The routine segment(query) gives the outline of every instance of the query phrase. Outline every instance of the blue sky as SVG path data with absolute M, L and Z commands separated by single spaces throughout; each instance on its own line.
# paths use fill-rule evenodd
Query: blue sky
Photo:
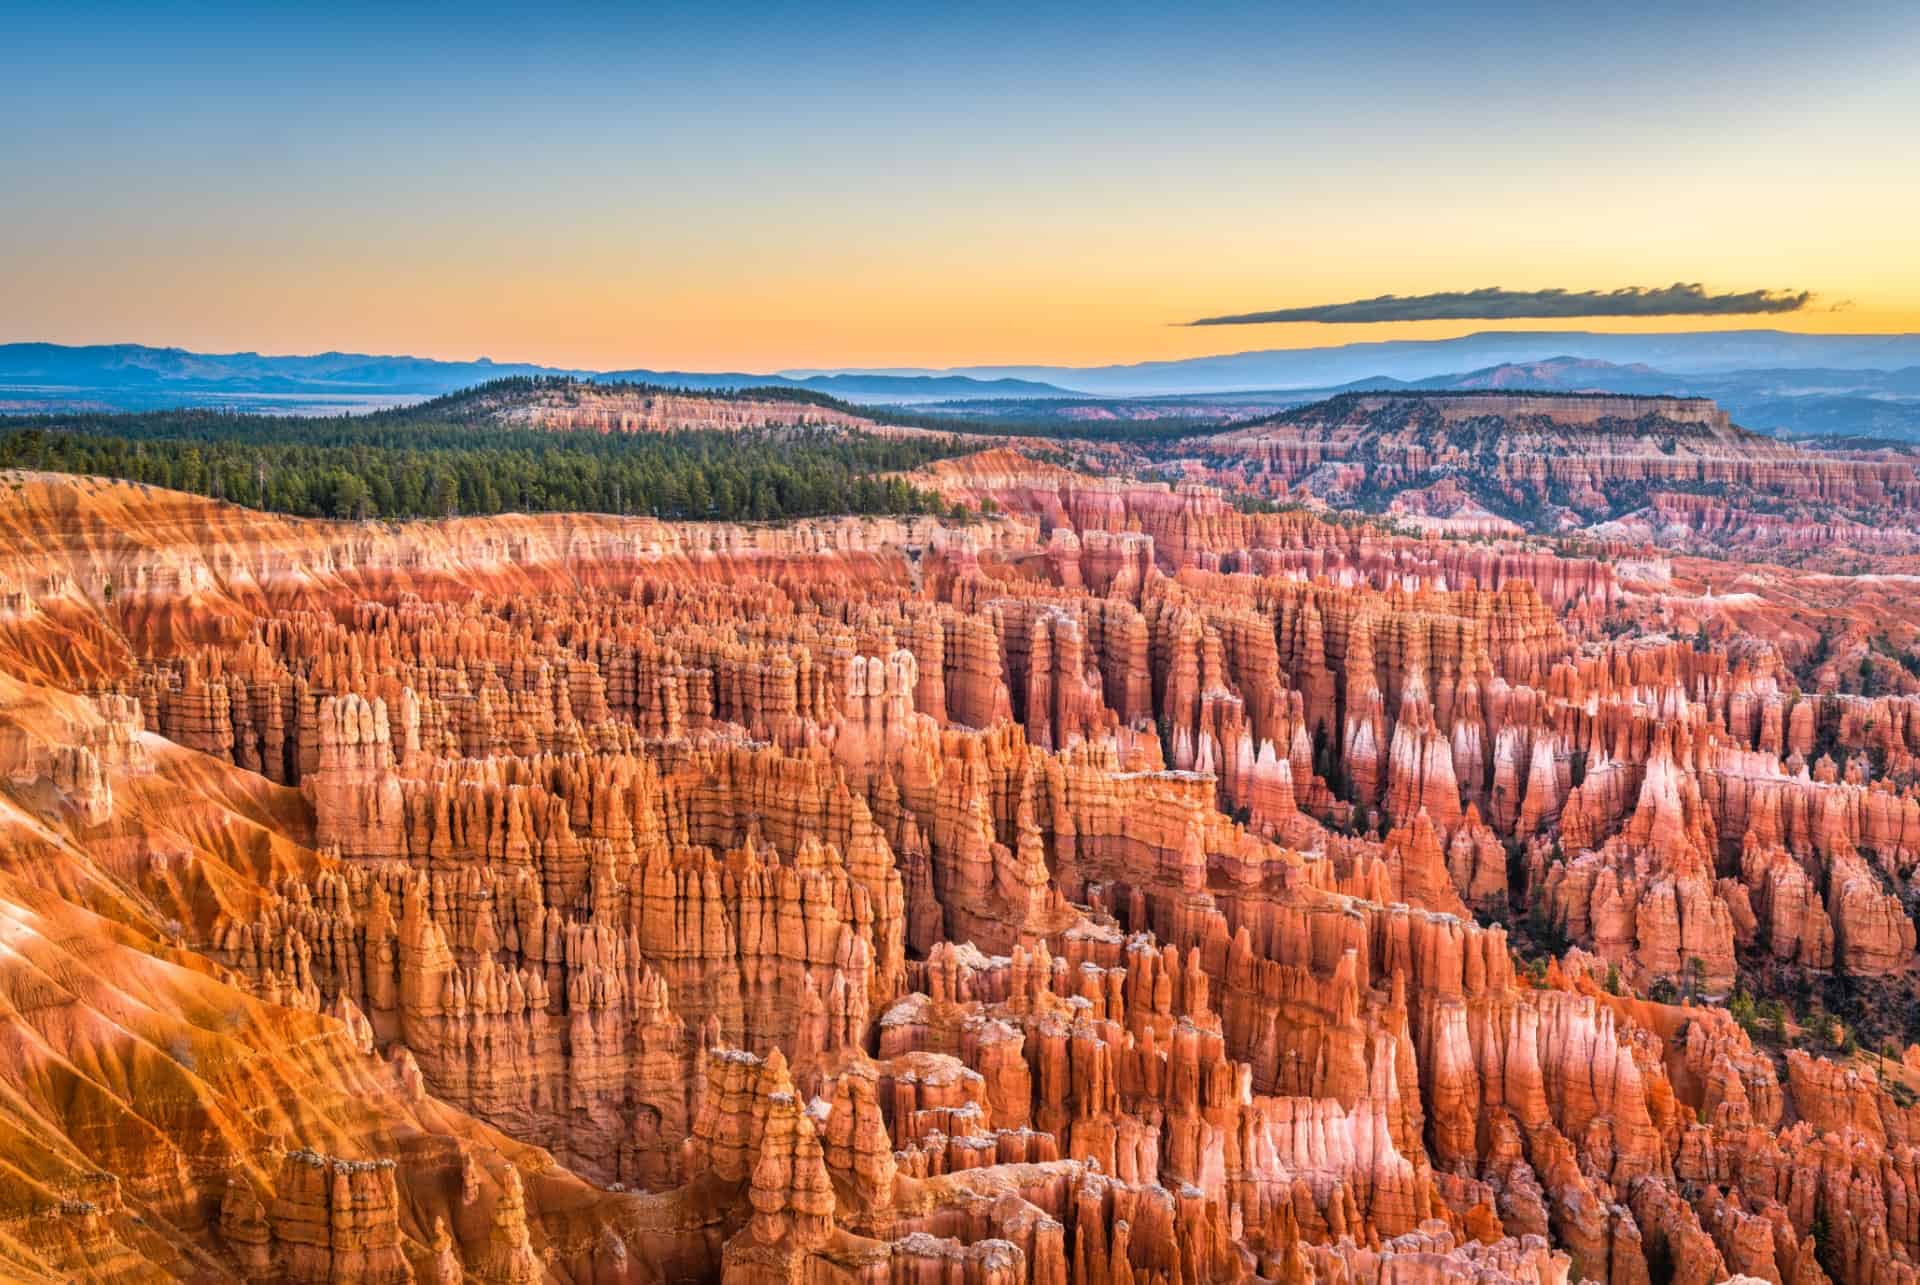
M 1808 328 L 1911 329 L 1920 317 L 1920 272 L 1907 230 L 1920 215 L 1910 133 L 1920 117 L 1920 19 L 1911 6 L 1824 14 L 1760 5 L 1731 16 L 1632 7 L 1588 13 L 1515 6 L 1233 6 L 848 6 L 552 7 L 531 14 L 473 5 L 259 12 L 243 6 L 84 6 L 10 13 L 0 60 L 0 173 L 0 337 L 289 350 L 341 347 L 605 364 L 740 366 L 1131 359 L 1219 349 L 1224 337 L 1174 327 L 1185 318 L 1399 293 L 1483 287 L 1601 289 L 1701 280 L 1715 288 L 1816 290 Z M 1246 332 L 1243 348 L 1394 336 L 1287 325 Z

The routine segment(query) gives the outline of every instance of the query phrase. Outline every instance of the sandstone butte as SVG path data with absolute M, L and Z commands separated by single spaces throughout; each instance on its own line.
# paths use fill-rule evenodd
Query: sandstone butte
M 1768 966 L 1898 986 L 1914 967 L 1914 924 L 1900 893 L 1920 856 L 1920 800 L 1911 789 L 1920 700 L 1801 694 L 1778 647 L 1604 627 L 1656 603 L 1640 569 L 1518 542 L 1464 543 L 1235 508 L 1213 489 L 1092 478 L 1003 451 L 937 466 L 925 480 L 1004 514 L 968 523 L 845 519 L 751 528 L 581 516 L 507 517 L 392 526 L 309 523 L 104 480 L 13 474 L 0 507 L 0 1277 L 26 1281 L 492 1282 L 957 1285 L 1524 1282 L 1912 1285 L 1920 1276 L 1920 1048 L 1903 1062 L 1759 1047 L 1719 1005 L 1642 999 L 1677 979 L 1717 996 Z M 1527 915 L 1565 938 L 1561 956 L 1526 967 L 1500 924 Z
M 1513 536 L 1525 529 L 1575 530 L 1614 545 L 1657 545 L 1669 552 L 1726 555 L 1730 550 L 1857 571 L 1861 554 L 1910 558 L 1920 553 L 1920 468 L 1904 450 L 1837 447 L 1818 450 L 1742 430 L 1705 399 L 1484 392 L 1445 394 L 1351 394 L 1177 443 L 1162 453 L 1178 457 L 1190 478 L 1263 494 L 1298 492 L 1341 506 L 1371 494 L 1388 498 L 1385 511 L 1404 525 L 1455 536 Z

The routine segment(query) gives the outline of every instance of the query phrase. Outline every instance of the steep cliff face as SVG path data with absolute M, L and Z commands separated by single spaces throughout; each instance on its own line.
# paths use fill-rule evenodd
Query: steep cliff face
M 1790 547 L 1790 529 L 1825 526 L 1864 531 L 1895 527 L 1910 534 L 1891 545 L 1875 537 L 1862 547 L 1907 551 L 1920 507 L 1920 478 L 1910 457 L 1882 453 L 1813 451 L 1735 428 L 1717 406 L 1703 399 L 1519 394 L 1350 394 L 1181 445 L 1183 456 L 1250 466 L 1269 489 L 1299 486 L 1335 504 L 1409 496 L 1393 510 L 1424 515 L 1429 487 L 1450 487 L 1497 514 L 1543 530 L 1626 519 L 1599 529 L 1610 536 L 1639 535 L 1685 544 L 1697 537 L 1736 538 L 1750 549 Z
M 1091 479 L 1009 458 L 948 470 L 953 485 L 1012 514 L 972 524 L 843 522 L 748 531 L 583 518 L 333 529 L 104 484 L 36 482 L 9 521 L 0 569 L 34 607 L 0 622 L 0 990 L 7 1016 L 5 1270 L 23 1279 L 929 1282 L 1596 1281 L 1763 1279 L 1782 1285 L 1907 1281 L 1920 1261 L 1910 1067 L 1776 1049 L 1709 1003 L 1654 1003 L 1666 985 L 1703 998 L 1792 976 L 1902 992 L 1916 951 L 1906 881 L 1920 859 L 1920 711 L 1908 697 L 1801 697 L 1778 656 L 1604 631 L 1627 591 L 1604 560 L 1380 534 L 1296 514 L 1242 514 L 1213 491 Z
M 568 382 L 491 395 L 469 395 L 463 399 L 462 412 L 502 426 L 607 433 L 637 433 L 700 430 L 734 431 L 753 428 L 803 426 L 886 431 L 868 418 L 799 398 L 735 396 L 702 396 L 663 390 Z

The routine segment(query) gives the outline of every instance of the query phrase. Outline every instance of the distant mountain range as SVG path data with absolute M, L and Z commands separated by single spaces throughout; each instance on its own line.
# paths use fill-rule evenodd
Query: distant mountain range
M 1177 412 L 1180 398 L 1196 406 L 1231 401 L 1244 413 L 1251 404 L 1279 408 L 1354 390 L 1520 388 L 1712 397 L 1742 426 L 1782 435 L 1864 435 L 1920 441 L 1920 335 L 1808 335 L 1770 330 L 1639 335 L 1580 332 L 1494 332 L 1438 341 L 1392 341 L 1303 350 L 1279 350 L 1110 367 L 971 367 L 945 372 L 979 378 L 1021 378 L 1084 390 L 1120 410 L 1129 399 L 1153 399 L 1163 413 Z
M 1220 398 L 1283 406 L 1355 389 L 1415 388 L 1444 389 L 1515 388 L 1709 396 L 1720 402 L 1742 426 L 1783 434 L 1858 434 L 1920 440 L 1920 335 L 1808 335 L 1772 329 L 1639 335 L 1580 332 L 1489 332 L 1444 340 L 1400 340 L 1295 350 L 1273 350 L 1120 366 L 983 366 L 943 369 L 789 370 L 771 373 L 567 369 L 531 364 L 336 353 L 302 356 L 210 354 L 135 345 L 72 347 L 35 343 L 0 344 L 0 411 L 81 408 L 134 410 L 193 404 L 301 412 L 362 410 L 419 400 L 508 375 L 565 375 L 709 390 L 769 386 L 812 390 L 859 403 L 940 405 L 942 410 L 1026 409 L 1051 403 Z
M 1658 370 L 1641 363 L 1620 365 L 1583 358 L 1561 357 L 1539 362 L 1501 364 L 1470 372 L 1409 381 L 1374 379 L 1356 381 L 1338 390 L 1399 388 L 1463 390 L 1517 388 L 1633 394 L 1670 394 L 1709 397 L 1720 404 L 1738 425 L 1783 435 L 1866 435 L 1920 440 L 1920 364 L 1895 369 L 1777 368 L 1687 374 Z
M 65 346 L 41 343 L 0 344 L 0 409 L 20 411 L 82 407 L 137 410 L 188 404 L 309 412 L 328 409 L 359 410 L 410 402 L 509 376 L 567 375 L 604 381 L 627 381 L 706 390 L 772 386 L 811 390 L 849 400 L 895 403 L 961 399 L 1069 396 L 1068 390 L 1010 377 L 830 373 L 799 377 L 782 374 L 632 370 L 594 371 L 480 359 L 465 362 L 333 352 L 310 356 L 270 356 L 254 353 L 210 354 L 138 345 Z
M 1047 383 L 1100 397 L 1163 396 L 1173 394 L 1321 388 L 1370 379 L 1418 380 L 1495 367 L 1574 357 L 1617 365 L 1642 365 L 1677 375 L 1728 374 L 1771 369 L 1896 370 L 1920 365 L 1920 334 L 1876 335 L 1816 335 L 1763 329 L 1753 330 L 1643 334 L 1542 331 L 1483 332 L 1445 340 L 1394 340 L 1315 348 L 1266 350 L 1178 360 L 1094 367 L 1039 366 L 971 366 L 940 370 L 873 368 L 842 373 L 908 376 L 938 373 L 984 379 L 1012 378 Z

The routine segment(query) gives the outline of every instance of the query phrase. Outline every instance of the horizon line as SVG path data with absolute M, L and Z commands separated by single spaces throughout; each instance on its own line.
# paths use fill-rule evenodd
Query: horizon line
M 443 365 L 483 365 L 538 368 L 542 373 L 603 375 L 646 374 L 731 375 L 803 379 L 848 375 L 911 377 L 962 375 L 969 371 L 1038 368 L 1079 371 L 1156 367 L 1276 353 L 1329 352 L 1400 345 L 1435 346 L 1478 338 L 1517 336 L 1612 337 L 1650 339 L 1669 337 L 1727 335 L 1775 335 L 1835 341 L 1920 339 L 1920 330 L 1870 331 L 1819 331 L 1757 326 L 1659 330 L 1520 328 L 1482 328 L 1442 337 L 1410 337 L 1351 340 L 1342 343 L 1252 347 L 1193 356 L 1082 364 L 1041 360 L 979 361 L 944 365 L 785 365 L 762 370 L 614 364 L 599 368 L 537 360 L 497 358 L 486 354 L 467 357 L 424 356 L 414 352 L 386 352 L 333 346 L 304 352 L 238 348 L 222 350 L 128 340 L 77 343 L 42 339 L 0 339 L 0 349 L 38 347 L 74 352 L 96 349 L 132 349 L 218 358 L 256 357 L 265 360 L 311 360 L 328 356 L 431 362 Z

